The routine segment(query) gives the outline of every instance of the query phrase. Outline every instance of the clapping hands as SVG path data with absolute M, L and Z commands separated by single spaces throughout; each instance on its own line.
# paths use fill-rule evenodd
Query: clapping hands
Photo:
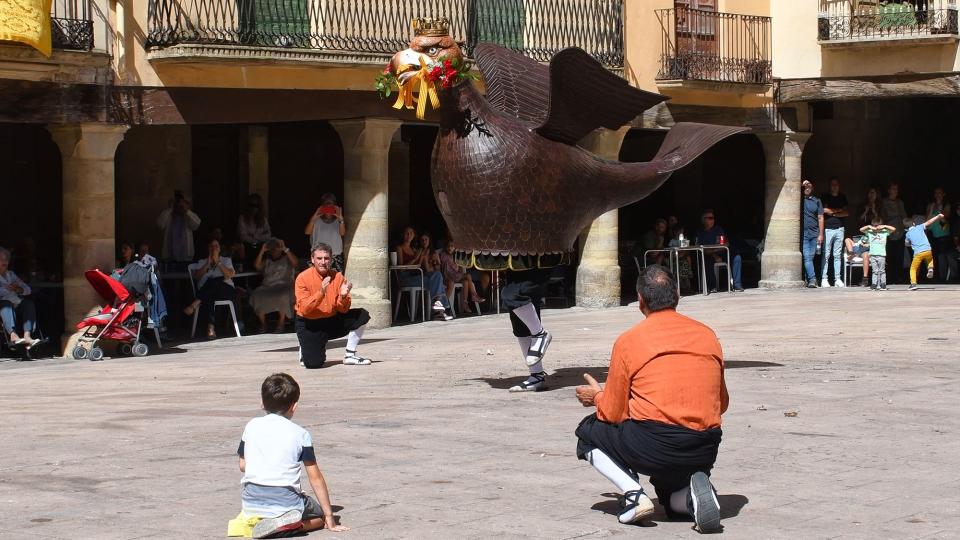
M 344 297 L 348 296 L 353 286 L 352 282 L 345 279 L 340 288 L 340 297 Z

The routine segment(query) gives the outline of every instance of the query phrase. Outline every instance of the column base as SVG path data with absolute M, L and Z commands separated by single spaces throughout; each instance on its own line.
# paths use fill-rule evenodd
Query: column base
M 592 265 L 582 261 L 577 271 L 576 284 L 576 305 L 580 307 L 599 308 L 616 307 L 620 306 L 620 267 L 616 265 Z
M 353 298 L 350 307 L 367 309 L 371 319 L 367 326 L 370 329 L 389 328 L 392 323 L 392 306 L 390 301 L 385 299 L 369 299 Z
M 759 283 L 759 288 L 764 289 L 776 290 L 781 289 L 791 289 L 802 288 L 806 285 L 804 281 L 785 281 L 765 280 L 761 280 Z

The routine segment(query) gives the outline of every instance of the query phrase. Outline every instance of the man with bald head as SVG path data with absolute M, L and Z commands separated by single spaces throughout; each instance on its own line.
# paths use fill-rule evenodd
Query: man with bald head
M 635 523 L 654 513 L 654 505 L 639 483 L 638 474 L 648 475 L 668 518 L 692 516 L 700 533 L 714 532 L 720 529 L 719 503 L 709 479 L 721 439 L 721 414 L 726 411 L 729 401 L 723 373 L 724 365 L 721 347 L 713 331 L 705 325 L 676 312 L 679 296 L 672 273 L 661 265 L 652 265 L 643 270 L 637 284 L 640 310 L 646 318 L 619 337 L 613 348 L 606 384 L 603 388 L 588 374 L 583 375 L 588 384 L 576 388 L 577 399 L 585 406 L 596 407 L 596 413 L 585 417 L 576 430 L 578 439 L 577 456 L 588 462 L 623 492 L 623 507 L 618 517 L 620 523 Z

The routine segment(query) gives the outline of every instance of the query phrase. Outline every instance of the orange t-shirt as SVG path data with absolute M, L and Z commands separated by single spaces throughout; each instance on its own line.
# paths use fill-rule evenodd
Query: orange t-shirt
M 620 336 L 614 345 L 606 386 L 595 398 L 598 418 L 604 422 L 617 423 L 630 419 L 641 421 L 650 420 L 681 426 L 700 431 L 721 426 L 721 415 L 727 408 L 729 400 L 724 380 L 722 350 L 714 332 L 705 325 L 669 309 L 651 313 L 644 320 Z
M 298 316 L 308 319 L 328 318 L 338 313 L 346 313 L 351 307 L 351 298 L 349 294 L 342 299 L 339 293 L 341 286 L 345 280 L 344 276 L 338 272 L 334 272 L 325 293 L 321 291 L 323 278 L 313 266 L 298 274 L 295 283 L 295 311 Z

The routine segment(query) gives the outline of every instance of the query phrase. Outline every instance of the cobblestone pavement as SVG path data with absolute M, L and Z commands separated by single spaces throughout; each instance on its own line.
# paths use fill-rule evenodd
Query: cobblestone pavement
M 661 509 L 645 527 L 619 525 L 611 485 L 575 456 L 573 430 L 586 411 L 574 400 L 573 389 L 585 371 L 601 378 L 615 337 L 642 318 L 635 306 L 603 310 L 545 310 L 545 324 L 556 336 L 545 361 L 554 373 L 551 392 L 517 395 L 505 390 L 521 378 L 525 368 L 505 315 L 418 324 L 369 332 L 360 352 L 377 360 L 371 367 L 345 366 L 336 361 L 320 371 L 299 368 L 294 335 L 266 335 L 182 345 L 145 358 L 109 358 L 102 362 L 55 360 L 1 363 L 0 436 L 0 538 L 70 539 L 81 538 L 220 538 L 239 509 L 239 476 L 235 451 L 244 423 L 259 412 L 259 384 L 268 373 L 284 370 L 295 375 L 303 389 L 295 420 L 311 430 L 339 517 L 354 530 L 346 533 L 313 532 L 310 538 L 464 538 L 697 537 L 689 522 L 667 522 Z M 909 292 L 900 287 L 883 294 L 856 288 L 722 294 L 684 298 L 680 310 L 714 327 L 725 349 L 732 406 L 724 418 L 724 438 L 713 480 L 720 494 L 725 538 L 955 538 L 960 509 L 960 427 L 957 392 L 960 385 L 960 289 L 941 287 Z M 341 359 L 343 340 L 334 343 L 330 358 Z

